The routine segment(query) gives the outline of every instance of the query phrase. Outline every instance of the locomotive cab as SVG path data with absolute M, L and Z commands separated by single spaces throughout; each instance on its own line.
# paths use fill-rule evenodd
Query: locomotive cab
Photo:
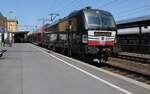
M 108 57 L 109 57 L 113 50 L 113 46 L 115 45 L 116 35 L 116 29 L 117 31 L 115 23 L 113 16 L 109 13 L 105 11 L 93 10 L 86 10 L 82 13 L 84 13 L 84 21 L 85 31 L 83 35 L 82 36 L 82 43 L 86 44 L 85 45 L 85 51 L 86 49 L 85 53 L 88 54 L 92 54 L 93 58 L 97 58 L 101 60 L 101 59 L 105 61 L 107 61 Z

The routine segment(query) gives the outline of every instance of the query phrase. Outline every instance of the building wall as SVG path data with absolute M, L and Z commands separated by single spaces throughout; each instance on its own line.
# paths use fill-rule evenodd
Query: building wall
M 4 32 L 8 31 L 7 30 L 7 18 L 5 17 L 0 13 L 0 43 L 2 42 L 2 38 L 3 36 L 3 40 L 4 38 L 3 35 L 4 37 Z
M 7 21 L 6 17 L 4 17 L 0 12 L 0 32 L 4 32 L 7 27 L 6 26 L 7 22 L 5 21 Z
M 18 22 L 17 20 L 7 20 L 7 27 L 8 31 L 15 32 L 17 32 L 17 28 Z
M 7 20 L 6 16 L 5 18 L 0 12 L 0 48 L 4 42 L 4 41 L 7 42 L 5 41 L 9 42 L 7 41 L 12 42 L 13 42 L 13 38 L 14 34 L 13 35 L 12 31 L 17 31 L 17 27 L 18 21 L 14 20 Z M 10 25 L 13 27 L 8 28 L 9 26 Z

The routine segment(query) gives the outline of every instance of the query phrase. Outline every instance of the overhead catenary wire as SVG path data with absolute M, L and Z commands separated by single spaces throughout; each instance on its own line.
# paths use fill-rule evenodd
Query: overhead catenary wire
M 149 7 L 145 5 L 143 6 L 137 7 L 132 9 L 121 11 L 115 12 L 113 12 L 117 14 L 117 13 L 122 15 L 123 14 L 130 13 L 134 11 L 138 10 Z
M 117 0 L 111 0 L 107 2 L 102 4 L 103 5 L 98 6 L 98 8 L 103 8 L 109 5 L 116 3 L 116 1 L 119 1 Z
M 68 2 L 66 3 L 62 3 L 66 1 L 65 0 L 57 0 L 56 3 L 60 4 L 57 9 L 55 6 L 56 9 L 51 10 L 55 12 L 56 13 L 58 13 L 62 16 L 60 17 L 67 15 L 72 11 L 77 10 L 80 8 L 84 8 L 86 6 L 92 6 L 92 5 L 94 6 L 92 2 L 96 1 L 99 2 L 97 1 L 101 2 L 98 0 L 91 0 L 93 1 L 89 0 L 68 0 Z M 131 3 L 127 1 L 131 1 L 129 0 L 124 1 L 126 0 L 110 0 L 108 1 L 107 1 L 103 3 L 99 6 L 96 8 L 102 8 L 108 10 L 108 7 L 110 11 L 111 10 L 115 8 L 116 8 L 116 6 L 120 6 L 125 3 Z M 118 13 L 117 17 L 118 16 L 122 15 L 121 16 L 124 14 L 126 15 L 134 13 L 137 14 L 136 11 L 143 10 L 143 7 L 139 7 L 139 10 L 136 8 L 132 9 L 134 10 L 129 9 L 131 10 L 126 10 L 122 12 L 121 9 L 123 9 L 118 7 L 119 8 L 115 10 L 117 11 L 113 13 Z M 119 9 L 119 13 L 118 11 Z
M 52 6 L 57 5 L 55 4 L 60 2 L 60 0 L 54 0 L 52 1 L 51 2 L 51 6 L 49 10 L 51 11 L 55 11 L 59 8 L 60 8 L 62 4 L 58 5 L 60 6 L 54 7 Z M 67 1 L 65 0 L 61 0 L 61 2 Z M 52 8 L 52 9 L 51 10 L 51 8 Z
M 83 2 L 86 3 L 85 6 L 82 1 L 83 0 L 71 0 L 71 1 L 66 4 L 65 4 L 61 7 L 60 8 L 55 10 L 55 11 L 59 12 L 63 12 L 62 11 L 64 12 L 62 13 L 67 12 L 62 10 L 67 9 L 68 9 L 70 8 L 68 7 L 73 7 L 69 9 L 72 9 L 72 10 L 67 10 L 69 11 L 73 11 L 74 8 L 74 10 L 75 10 L 79 8 L 91 5 L 91 1 L 89 1 Z M 109 6 L 115 4 L 119 1 L 120 1 L 120 0 L 113 0 L 112 0 L 108 2 L 101 5 L 101 6 L 105 7 L 108 6 L 111 7 Z M 125 1 L 123 0 L 121 0 L 121 1 L 120 3 Z M 92 0 L 92 2 L 93 2 L 93 1 Z
M 75 0 L 77 1 L 73 3 L 70 5 L 70 7 L 73 6 L 73 8 L 69 8 L 73 10 L 67 10 L 67 12 L 66 10 L 67 14 L 73 11 L 78 10 L 84 8 L 88 6 L 91 6 L 91 2 L 92 2 L 94 1 L 89 1 L 89 0 L 85 2 L 81 2 L 85 0 Z
M 64 9 L 76 1 L 77 0 L 71 0 L 71 1 L 63 4 L 63 5 L 53 11 L 58 12 L 64 10 Z M 62 0 L 62 2 L 63 2 L 63 1 Z
M 123 4 L 128 3 L 129 0 L 118 0 L 108 5 L 104 6 L 104 8 L 108 8 L 112 10 L 113 9 L 116 7 L 117 7 Z M 117 8 L 117 10 L 118 10 L 118 9 Z
M 139 8 L 138 8 L 133 11 L 130 11 L 126 13 L 125 12 L 123 16 L 122 14 L 116 17 L 118 18 L 123 17 L 121 18 L 125 17 L 124 18 L 130 15 L 134 15 L 138 13 L 145 12 L 145 10 L 146 10 L 150 9 L 150 6 L 145 7 Z
M 78 5 L 80 1 L 81 3 L 81 0 L 80 0 L 72 0 L 72 1 L 68 3 L 59 10 L 57 11 L 62 12 L 63 11 L 63 13 L 67 11 L 64 11 L 65 10 L 69 9 L 69 11 L 74 11 L 73 10 L 75 8 L 68 8 L 73 6 L 74 7 L 76 7 L 73 5 Z M 66 15 L 66 14 L 65 13 L 65 15 Z M 70 9 L 71 9 L 71 10 L 70 10 Z

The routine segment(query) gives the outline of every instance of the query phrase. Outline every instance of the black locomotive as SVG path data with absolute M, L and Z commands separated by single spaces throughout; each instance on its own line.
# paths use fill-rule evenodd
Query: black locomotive
M 93 59 L 96 58 L 100 60 L 100 62 L 107 61 L 108 58 L 113 51 L 113 48 L 115 44 L 116 38 L 116 31 L 117 31 L 115 22 L 113 16 L 109 12 L 101 10 L 96 9 L 92 9 L 88 7 L 71 13 L 66 17 L 46 27 L 45 30 L 44 35 L 42 32 L 41 34 L 45 37 L 40 37 L 43 38 L 44 38 L 42 44 L 42 45 L 46 46 L 50 49 L 51 49 L 66 53 L 71 56 L 72 54 L 76 54 L 81 57 L 84 58 L 84 57 Z M 33 34 L 30 34 L 30 38 L 31 36 Z

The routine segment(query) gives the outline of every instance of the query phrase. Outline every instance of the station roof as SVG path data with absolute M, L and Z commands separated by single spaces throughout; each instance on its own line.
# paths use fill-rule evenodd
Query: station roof
M 7 22 L 16 22 L 18 25 L 18 20 L 14 19 L 7 19 Z
M 11 33 L 18 34 L 25 34 L 29 32 L 30 31 L 16 31 L 18 32 L 13 32 Z
M 150 15 L 145 15 L 147 16 L 143 16 L 129 19 L 125 20 L 123 20 L 116 22 L 118 29 L 127 28 L 134 27 L 145 26 L 149 26 L 150 24 Z

